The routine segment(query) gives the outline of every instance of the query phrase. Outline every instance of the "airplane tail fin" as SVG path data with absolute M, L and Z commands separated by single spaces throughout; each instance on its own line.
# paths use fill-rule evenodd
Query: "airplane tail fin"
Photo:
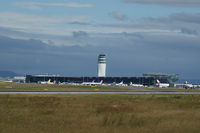
M 51 83 L 51 79 L 50 80 L 49 78 L 48 83 Z
M 158 79 L 156 80 L 157 84 L 160 84 L 160 81 Z

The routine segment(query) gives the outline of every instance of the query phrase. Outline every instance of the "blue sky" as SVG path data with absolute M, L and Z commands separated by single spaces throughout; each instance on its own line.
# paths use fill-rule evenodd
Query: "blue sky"
M 153 72 L 170 73 L 175 73 L 179 74 L 181 78 L 190 79 L 200 79 L 200 71 L 199 73 L 200 63 L 197 57 L 200 57 L 200 1 L 196 0 L 141 0 L 111 0 L 107 1 L 101 0 L 60 0 L 56 1 L 52 0 L 38 0 L 30 1 L 14 0 L 4 1 L 0 0 L 0 44 L 1 48 L 0 56 L 4 58 L 0 63 L 0 70 L 10 70 L 24 74 L 41 74 L 46 73 L 59 74 L 69 76 L 97 76 L 97 57 L 99 53 L 105 53 L 107 56 L 107 76 L 139 76 L 143 73 Z

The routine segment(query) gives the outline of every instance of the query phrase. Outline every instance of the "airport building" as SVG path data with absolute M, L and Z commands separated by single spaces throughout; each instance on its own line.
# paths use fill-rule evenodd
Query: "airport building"
M 30 75 L 26 75 L 26 83 L 38 83 L 50 81 L 56 83 L 77 83 L 90 82 L 94 81 L 95 82 L 100 82 L 102 79 L 104 84 L 115 83 L 120 83 L 122 80 L 124 84 L 131 84 L 129 83 L 135 84 L 139 84 L 149 86 L 155 85 L 158 78 L 161 83 L 168 83 L 172 86 L 179 81 L 178 76 L 179 75 L 173 74 L 169 74 L 153 73 L 143 74 L 143 76 L 139 77 L 106 77 L 106 58 L 105 54 L 100 54 L 98 57 L 98 66 L 97 68 L 98 72 L 98 76 L 96 77 L 69 77 L 54 75 L 34 75 L 36 76 Z
M 46 82 L 50 80 L 52 81 L 50 82 L 61 83 L 77 83 L 90 82 L 94 81 L 96 82 L 100 82 L 102 79 L 104 84 L 114 83 L 118 83 L 122 81 L 123 81 L 124 84 L 130 84 L 131 82 L 134 84 L 141 84 L 147 86 L 151 86 L 156 84 L 156 79 L 159 79 L 161 83 L 169 83 L 171 87 L 172 86 L 176 83 L 178 82 L 178 76 L 173 74 L 143 74 L 143 76 L 139 77 L 68 77 L 52 75 L 34 75 L 36 76 L 30 75 L 26 75 L 26 83 L 37 83 Z
M 77 83 L 90 82 L 94 81 L 97 82 L 101 82 L 99 81 L 103 80 L 103 83 L 107 84 L 112 83 L 118 83 L 122 81 L 123 81 L 124 84 L 130 84 L 130 82 L 134 83 L 135 84 L 141 84 L 151 86 L 149 85 L 154 85 L 155 81 L 154 78 L 150 77 L 66 77 L 62 76 L 46 75 L 35 75 L 37 76 L 30 75 L 26 75 L 26 83 L 39 83 L 44 82 L 50 80 L 52 81 L 50 82 L 63 83 Z
M 179 79 L 178 75 L 176 74 L 170 74 L 156 73 L 146 73 L 148 74 L 143 74 L 143 77 L 147 77 L 146 78 L 150 77 L 155 79 L 159 79 L 161 83 L 168 83 L 172 86 L 176 83 L 178 83 Z

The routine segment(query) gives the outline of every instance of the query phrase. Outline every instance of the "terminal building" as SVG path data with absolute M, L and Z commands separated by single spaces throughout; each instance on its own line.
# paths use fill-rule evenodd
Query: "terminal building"
M 154 78 L 150 77 L 68 77 L 60 76 L 42 75 L 35 75 L 37 76 L 30 75 L 26 75 L 26 83 L 39 83 L 44 81 L 48 81 L 49 79 L 53 82 L 60 83 L 77 83 L 90 82 L 94 81 L 97 82 L 101 82 L 99 81 L 103 80 L 103 83 L 107 84 L 110 83 L 114 83 L 112 82 L 118 83 L 122 81 L 123 81 L 124 84 L 129 84 L 131 82 L 135 84 L 141 84 L 151 86 L 149 85 L 154 85 L 155 81 Z
M 98 57 L 98 68 L 97 66 L 98 73 L 97 71 L 98 75 L 97 77 L 70 77 L 54 75 L 26 75 L 26 83 L 37 83 L 46 82 L 50 80 L 55 83 L 77 83 L 90 82 L 94 81 L 95 82 L 99 82 L 103 79 L 103 83 L 107 84 L 115 82 L 116 83 L 120 83 L 122 80 L 124 84 L 128 84 L 132 83 L 135 84 L 139 84 L 149 86 L 155 85 L 158 78 L 161 83 L 168 83 L 172 86 L 179 81 L 178 76 L 179 75 L 173 74 L 169 74 L 153 73 L 143 74 L 143 76 L 139 77 L 106 77 L 106 55 L 104 54 L 100 54 Z
M 147 77 L 146 78 L 150 77 L 155 79 L 159 79 L 161 83 L 168 83 L 171 85 L 169 86 L 174 86 L 175 83 L 178 83 L 179 79 L 178 74 L 170 74 L 156 73 L 146 73 L 148 74 L 143 74 L 143 77 Z

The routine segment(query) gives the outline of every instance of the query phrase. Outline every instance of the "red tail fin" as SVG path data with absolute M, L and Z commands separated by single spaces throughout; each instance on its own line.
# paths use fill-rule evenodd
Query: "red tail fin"
M 159 85 L 160 83 L 160 81 L 158 79 L 156 80 Z

